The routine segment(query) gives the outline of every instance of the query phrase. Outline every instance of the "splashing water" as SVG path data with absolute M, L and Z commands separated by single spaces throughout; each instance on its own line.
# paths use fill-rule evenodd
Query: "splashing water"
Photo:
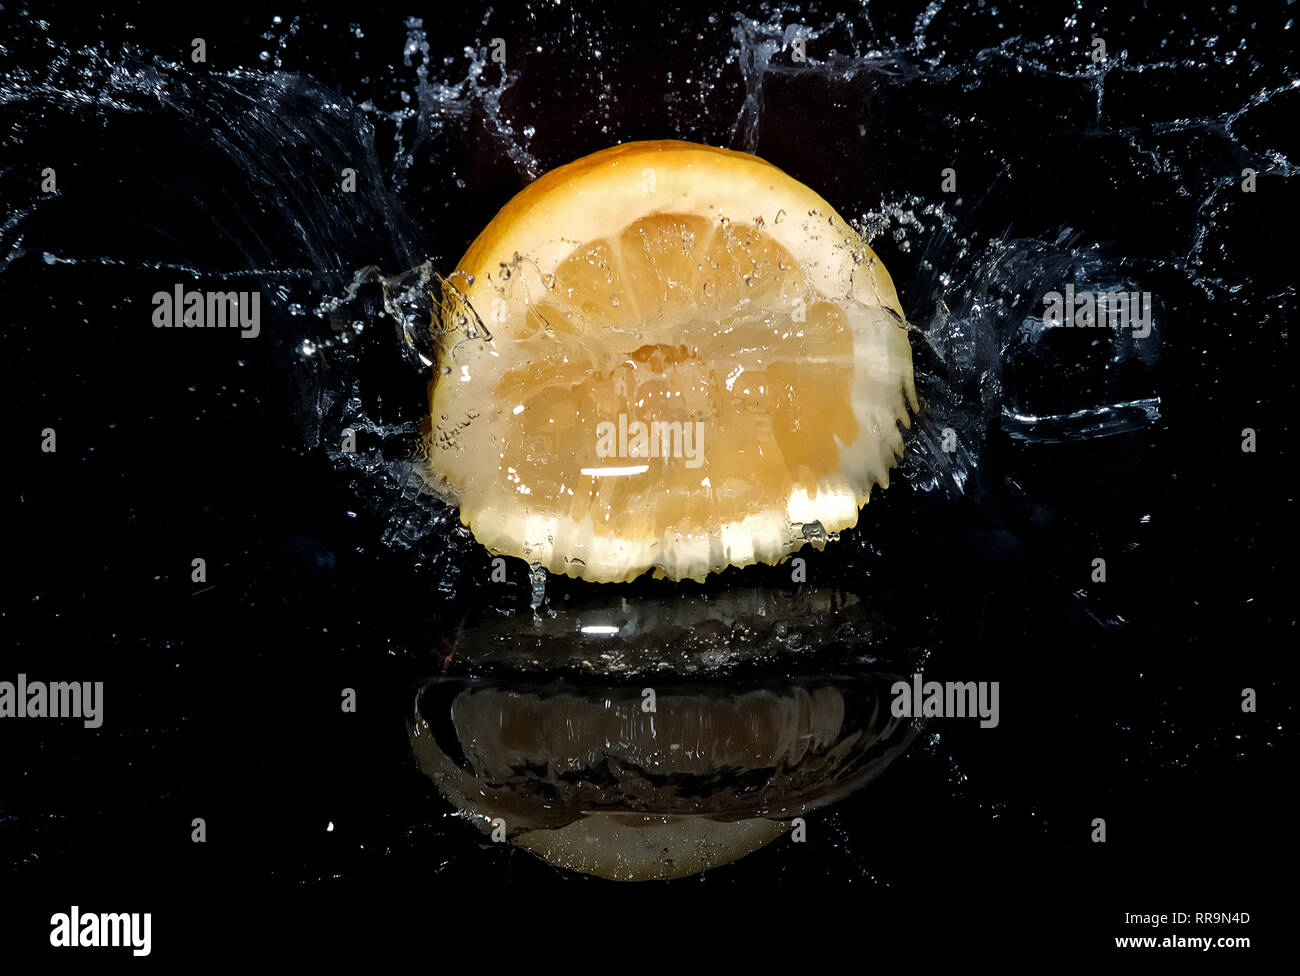
M 1152 375 L 1160 357 L 1163 309 L 1150 338 L 1129 341 L 1110 329 L 1088 350 L 1035 326 L 1044 294 L 1070 281 L 1081 291 L 1120 284 L 1139 292 L 1175 276 L 1213 295 L 1232 287 L 1205 271 L 1216 202 L 1234 183 L 1178 159 L 1171 135 L 1210 137 L 1240 151 L 1236 130 L 1291 87 L 1263 83 L 1237 107 L 1204 117 L 1134 127 L 1123 106 L 1138 75 L 1180 75 L 1201 62 L 1192 58 L 1143 61 L 1126 50 L 1098 65 L 1056 49 L 1059 39 L 1017 39 L 963 54 L 955 27 L 938 37 L 943 5 L 934 3 L 915 19 L 912 38 L 891 43 L 871 25 L 840 14 L 824 24 L 774 13 L 768 21 L 710 16 L 718 34 L 730 36 L 714 60 L 738 70 L 744 96 L 731 122 L 718 116 L 728 93 L 711 69 L 672 82 L 697 103 L 672 134 L 780 156 L 800 94 L 831 93 L 845 108 L 817 123 L 857 128 L 840 139 L 876 167 L 864 180 L 833 172 L 830 196 L 864 208 L 853 223 L 873 247 L 918 256 L 913 268 L 891 255 L 920 348 L 918 385 L 927 401 L 902 472 L 916 487 L 961 495 L 980 463 L 988 435 L 999 426 L 1017 441 L 1056 443 L 1138 430 L 1161 421 L 1161 401 Z M 391 511 L 387 542 L 408 547 L 445 533 L 449 518 L 418 480 L 419 380 L 432 366 L 427 326 L 437 269 L 449 270 L 459 244 L 437 234 L 432 202 L 449 209 L 466 179 L 452 162 L 432 199 L 420 185 L 466 126 L 482 131 L 495 158 L 518 186 L 559 161 L 552 146 L 606 125 L 615 83 L 597 84 L 591 111 L 558 119 L 545 148 L 520 101 L 521 70 L 493 63 L 489 11 L 459 70 L 453 59 L 435 60 L 422 20 L 409 18 L 398 68 L 367 97 L 348 99 L 282 65 L 307 26 L 301 19 L 279 20 L 262 36 L 276 45 L 260 59 L 271 68 L 199 74 L 130 45 L 59 51 L 50 77 L 17 67 L 5 72 L 2 103 L 11 116 L 52 105 L 107 126 L 134 115 L 168 116 L 168 124 L 202 138 L 247 183 L 248 196 L 234 201 L 239 225 L 219 224 L 244 266 L 215 267 L 203 256 L 141 265 L 209 275 L 256 277 L 294 321 L 275 336 L 300 386 L 303 438 L 355 472 L 359 494 Z M 888 194 L 896 164 L 883 158 L 875 130 L 897 132 L 896 115 L 926 101 L 947 106 L 921 110 L 949 146 L 978 120 L 958 118 L 946 99 L 950 92 L 997 88 L 1026 76 L 1054 91 L 1030 110 L 1049 119 L 1088 105 L 1092 130 L 1079 136 L 1135 161 L 1155 156 L 1155 171 L 1205 194 L 1169 254 L 1114 254 L 1108 242 L 1059 220 L 1021 221 L 1048 230 L 1038 238 L 977 229 L 977 216 L 1003 190 L 996 176 L 980 201 L 967 206 L 966 191 Z M 25 253 L 26 227 L 44 201 L 27 191 L 5 222 L 3 268 Z M 304 188 L 295 173 L 342 171 L 349 162 L 366 192 L 328 195 Z M 542 32 L 538 52 L 569 42 L 585 28 L 580 13 Z M 252 211 L 276 207 L 286 231 L 271 246 Z M 46 254 L 46 262 L 122 263 L 115 254 Z M 1032 157 L 1015 150 L 993 161 L 1000 172 L 1032 166 Z M 1236 74 L 1252 60 L 1238 48 L 1220 53 Z M 387 125 L 390 158 L 381 162 L 375 130 Z M 1270 171 L 1288 178 L 1292 164 L 1274 151 Z M 360 252 L 378 262 L 358 271 L 346 266 Z M 357 450 L 340 450 L 346 430 L 356 433 Z M 818 52 L 796 61 L 795 48 Z M 674 98 L 672 116 L 687 112 Z M 962 171 L 961 186 L 978 185 Z

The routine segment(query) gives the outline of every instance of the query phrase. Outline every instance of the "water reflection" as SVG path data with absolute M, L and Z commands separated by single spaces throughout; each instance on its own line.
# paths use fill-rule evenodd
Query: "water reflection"
M 847 796 L 878 776 L 913 741 L 915 725 L 891 716 L 889 687 L 907 668 L 885 666 L 864 604 L 854 596 L 814 588 L 800 593 L 747 589 L 708 598 L 622 598 L 583 605 L 553 619 L 521 617 L 467 624 L 458 635 L 446 672 L 419 684 L 409 719 L 410 740 L 420 766 L 457 810 L 489 836 L 524 848 L 560 867 L 613 880 L 646 880 L 688 876 L 741 858 L 786 834 L 795 819 Z

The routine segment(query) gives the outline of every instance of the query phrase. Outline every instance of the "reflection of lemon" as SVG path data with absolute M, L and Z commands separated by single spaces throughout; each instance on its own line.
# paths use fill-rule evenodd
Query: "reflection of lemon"
M 431 466 L 459 503 L 462 519 L 484 546 L 557 572 L 597 581 L 627 581 L 650 569 L 674 579 L 698 579 L 731 565 L 778 562 L 805 543 L 854 525 L 874 483 L 887 486 L 915 400 L 910 348 L 898 298 L 888 274 L 862 239 L 813 191 L 757 157 L 681 142 L 625 143 L 549 172 L 511 200 L 473 243 L 452 276 L 441 313 L 438 369 L 432 391 Z

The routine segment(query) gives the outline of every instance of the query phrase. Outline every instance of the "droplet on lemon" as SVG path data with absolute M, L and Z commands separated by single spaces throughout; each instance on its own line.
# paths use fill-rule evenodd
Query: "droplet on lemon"
M 874 485 L 887 486 L 916 403 L 907 326 L 890 276 L 860 236 L 817 193 L 755 156 L 683 142 L 661 141 L 619 145 L 553 170 L 515 196 L 479 235 L 448 279 L 437 321 L 438 357 L 431 397 L 429 467 L 478 541 L 495 553 L 518 557 L 555 573 L 601 582 L 628 581 L 648 571 L 674 579 L 700 579 L 731 566 L 779 562 L 807 543 L 822 548 L 828 535 L 853 526 Z

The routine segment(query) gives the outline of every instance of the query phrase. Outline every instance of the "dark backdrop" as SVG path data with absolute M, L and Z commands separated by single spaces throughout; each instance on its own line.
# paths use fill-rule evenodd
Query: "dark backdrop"
M 296 912 L 347 913 L 380 899 L 450 913 L 508 888 L 600 887 L 482 838 L 456 819 L 412 760 L 403 725 L 412 681 L 430 672 L 469 602 L 481 599 L 486 560 L 444 514 L 403 499 L 394 462 L 423 404 L 423 383 L 381 321 L 346 348 L 302 349 L 336 333 L 313 310 L 371 263 L 392 274 L 427 260 L 447 271 L 483 223 L 534 174 L 619 140 L 678 137 L 754 150 L 816 188 L 850 218 L 886 213 L 874 243 L 917 327 L 921 390 L 969 439 L 956 489 L 938 457 L 915 459 L 845 540 L 810 559 L 812 577 L 868 594 L 885 607 L 901 643 L 950 677 L 1001 680 L 1003 724 L 991 732 L 955 723 L 932 730 L 875 784 L 821 814 L 805 850 L 777 845 L 709 874 L 662 886 L 661 903 L 720 885 L 732 899 L 788 884 L 857 882 L 854 894 L 811 896 L 866 916 L 892 906 L 940 931 L 973 914 L 1002 936 L 1061 929 L 1082 948 L 1141 931 L 1120 925 L 1123 911 L 1239 910 L 1276 925 L 1292 861 L 1290 493 L 1284 476 L 1294 390 L 1287 332 L 1296 294 L 1288 243 L 1295 206 L 1295 67 L 1289 4 L 1088 8 L 1062 3 L 705 8 L 531 6 L 449 10 L 322 13 L 128 10 L 94 16 L 16 6 L 4 10 L 0 261 L 7 432 L 3 679 L 104 680 L 105 726 L 10 720 L 0 725 L 0 853 L 7 871 L 5 943 L 21 951 L 46 944 L 49 914 L 75 904 L 153 911 L 157 951 L 207 943 L 211 922 L 193 906 L 247 906 L 267 932 Z M 1160 354 L 1143 359 L 1109 347 L 1026 350 L 1011 340 L 1050 282 L 1089 279 L 1149 288 L 1159 299 Z M 174 284 L 262 289 L 262 336 L 152 329 L 150 295 Z M 1155 397 L 1159 417 L 1095 429 L 1013 430 L 1002 408 L 1041 416 Z M 359 464 L 337 458 L 325 442 L 352 409 L 374 422 Z M 810 70 L 768 43 L 790 24 L 811 25 Z M 463 50 L 508 38 L 508 81 L 489 60 L 477 79 Z M 355 201 L 329 195 L 331 173 L 350 162 L 363 176 Z M 372 286 L 345 307 L 370 323 L 383 317 Z M 957 200 L 938 189 L 944 166 L 958 170 Z M 1108 558 L 1108 584 L 1088 580 L 1095 555 Z M 340 712 L 340 688 L 358 689 L 358 713 Z M 207 64 L 188 61 L 190 38 L 207 40 Z M 1094 816 L 1107 818 L 1108 843 L 1088 841 Z M 1090 38 L 1107 39 L 1108 62 L 1088 60 Z M 45 165 L 58 171 L 58 194 L 39 192 Z M 1259 170 L 1257 193 L 1239 192 L 1243 168 Z M 207 819 L 207 843 L 190 843 L 192 817 Z M 57 454 L 39 451 L 43 428 L 57 429 Z M 1259 712 L 1241 713 L 1244 687 L 1258 690 Z M 207 559 L 207 583 L 190 582 L 194 557 Z M 1258 452 L 1240 450 L 1245 427 L 1258 430 Z

